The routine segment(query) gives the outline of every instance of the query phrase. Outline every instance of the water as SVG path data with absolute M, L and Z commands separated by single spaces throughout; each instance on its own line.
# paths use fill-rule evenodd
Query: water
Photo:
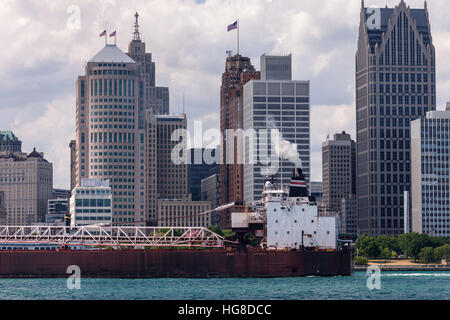
M 26 300 L 31 299 L 92 299 L 96 300 L 123 299 L 191 300 L 216 299 L 282 300 L 286 299 L 301 300 L 317 299 L 321 300 L 338 299 L 354 300 L 369 299 L 397 300 L 422 299 L 450 300 L 450 272 L 382 272 L 380 290 L 369 290 L 366 285 L 368 277 L 365 272 L 356 272 L 350 277 L 319 278 L 321 277 L 262 279 L 81 279 L 81 290 L 68 290 L 66 279 L 0 279 L 0 299 Z

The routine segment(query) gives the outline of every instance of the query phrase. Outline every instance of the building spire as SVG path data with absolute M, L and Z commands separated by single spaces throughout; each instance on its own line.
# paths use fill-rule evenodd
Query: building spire
M 139 15 L 136 11 L 135 17 L 136 21 L 135 19 L 134 30 L 134 35 L 133 40 L 136 41 L 141 41 L 140 36 L 139 30 L 139 26 L 138 21 Z

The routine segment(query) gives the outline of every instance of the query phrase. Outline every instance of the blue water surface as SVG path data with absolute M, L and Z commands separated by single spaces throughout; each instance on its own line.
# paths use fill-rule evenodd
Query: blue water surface
M 67 288 L 67 279 L 0 279 L 0 300 L 42 300 L 47 299 L 108 300 L 113 299 L 124 300 L 167 300 L 201 300 L 205 299 L 246 300 L 283 300 L 287 299 L 300 300 L 343 300 L 379 299 L 388 300 L 400 300 L 421 299 L 450 300 L 450 272 L 382 272 L 379 289 L 369 290 L 367 286 L 368 275 L 363 272 L 355 272 L 352 276 L 327 278 L 317 277 L 295 278 L 251 279 L 81 279 L 81 288 L 77 290 L 71 290 Z

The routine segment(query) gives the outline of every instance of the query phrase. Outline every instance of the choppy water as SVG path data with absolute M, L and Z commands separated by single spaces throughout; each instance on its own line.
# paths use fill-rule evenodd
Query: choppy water
M 321 300 L 338 299 L 381 299 L 385 300 L 412 299 L 427 299 L 450 300 L 450 272 L 383 272 L 381 278 L 381 290 L 368 290 L 367 285 L 368 274 L 361 272 L 356 272 L 350 277 L 319 278 L 321 277 L 262 279 L 81 279 L 81 290 L 68 290 L 66 279 L 0 279 L 0 299 L 26 300 L 31 299 L 92 299 L 96 300 L 123 299 L 159 299 L 164 300 L 168 299 L 183 300 L 221 299 L 280 300 L 288 299 L 301 300 L 317 299 Z

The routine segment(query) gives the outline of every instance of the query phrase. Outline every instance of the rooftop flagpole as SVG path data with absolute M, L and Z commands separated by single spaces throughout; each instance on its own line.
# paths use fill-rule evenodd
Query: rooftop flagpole
M 237 24 L 237 53 L 239 56 L 239 32 L 240 24 L 239 19 L 238 17 Z

